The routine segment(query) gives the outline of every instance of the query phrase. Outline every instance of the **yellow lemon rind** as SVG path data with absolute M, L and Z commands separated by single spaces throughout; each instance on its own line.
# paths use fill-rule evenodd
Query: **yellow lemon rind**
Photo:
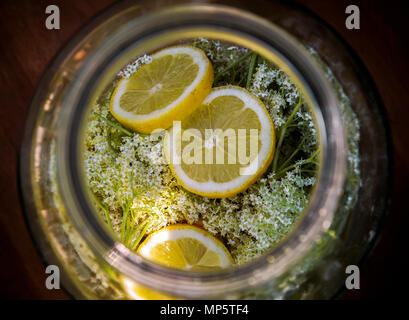
M 173 225 L 169 225 L 148 235 L 146 239 L 142 242 L 137 251 L 139 254 L 143 251 L 144 247 L 148 245 L 150 241 L 160 233 L 163 232 L 171 232 L 174 230 L 189 230 L 200 234 L 214 243 L 217 248 L 220 249 L 231 265 L 235 263 L 230 253 L 222 242 L 217 238 L 208 232 L 198 227 L 188 224 L 175 224 Z
M 201 53 L 204 59 L 207 63 L 204 75 L 195 88 L 179 103 L 167 112 L 155 117 L 145 120 L 138 121 L 136 120 L 130 120 L 125 117 L 120 116 L 114 109 L 114 99 L 116 96 L 120 84 L 124 81 L 129 81 L 126 79 L 122 79 L 117 83 L 110 100 L 110 111 L 117 121 L 121 123 L 125 127 L 134 131 L 145 134 L 149 134 L 156 130 L 161 129 L 165 130 L 173 125 L 173 121 L 180 121 L 194 111 L 208 95 L 211 91 L 214 78 L 214 73 L 212 65 L 205 53 L 201 50 L 192 46 L 185 45 L 183 46 L 177 46 L 181 48 L 186 47 L 193 48 Z M 155 53 L 153 57 L 163 51 L 170 48 L 166 48 Z
M 168 140 L 168 134 L 165 135 L 164 144 L 164 148 L 165 156 L 167 160 L 169 167 L 173 175 L 181 186 L 187 190 L 198 195 L 210 198 L 224 198 L 231 197 L 245 190 L 255 182 L 265 173 L 272 161 L 274 156 L 275 147 L 276 141 L 274 124 L 264 104 L 260 99 L 250 92 L 243 88 L 237 86 L 227 85 L 229 86 L 224 86 L 213 88 L 213 90 L 220 90 L 226 88 L 233 88 L 245 91 L 258 101 L 258 102 L 263 108 L 269 120 L 271 128 L 271 144 L 270 149 L 268 153 L 268 157 L 262 161 L 262 165 L 258 169 L 255 174 L 250 177 L 245 183 L 237 187 L 232 189 L 225 192 L 204 192 L 200 190 L 187 186 L 185 182 L 179 176 L 176 171 L 175 167 L 170 160 Z

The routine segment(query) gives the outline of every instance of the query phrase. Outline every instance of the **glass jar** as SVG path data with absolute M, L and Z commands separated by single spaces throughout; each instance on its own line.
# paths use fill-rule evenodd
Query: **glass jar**
M 223 1 L 224 6 L 203 1 L 198 4 L 179 1 L 179 6 L 167 6 L 168 1 L 141 1 L 136 6 L 126 2 L 114 6 L 95 19 L 72 39 L 54 60 L 46 72 L 32 101 L 21 156 L 21 182 L 28 221 L 41 252 L 48 264 L 54 264 L 60 267 L 63 286 L 76 298 L 137 298 L 140 291 L 149 292 L 151 297 L 208 298 L 308 299 L 334 297 L 344 285 L 346 266 L 360 263 L 375 241 L 380 221 L 388 204 L 390 185 L 390 152 L 384 112 L 378 95 L 364 67 L 340 39 L 324 24 L 300 8 L 285 3 L 256 0 L 250 3 L 243 1 Z M 247 264 L 213 273 L 189 273 L 160 266 L 141 258 L 116 240 L 96 213 L 84 184 L 80 146 L 88 107 L 101 93 L 123 66 L 133 58 L 180 40 L 199 36 L 225 40 L 254 50 L 283 69 L 299 87 L 313 111 L 319 132 L 321 156 L 317 183 L 303 216 L 288 236 L 265 255 Z M 351 158 L 351 135 L 359 136 L 359 162 Z M 354 126 L 351 109 L 358 119 Z

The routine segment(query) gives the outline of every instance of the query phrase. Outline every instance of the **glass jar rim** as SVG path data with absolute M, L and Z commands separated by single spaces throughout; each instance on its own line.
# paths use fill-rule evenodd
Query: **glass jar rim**
M 324 76 L 304 49 L 285 31 L 269 22 L 247 12 L 225 6 L 193 4 L 164 9 L 141 17 L 135 16 L 115 33 L 108 35 L 107 40 L 91 52 L 87 53 L 81 68 L 75 77 L 63 105 L 57 143 L 57 151 L 58 183 L 69 213 L 74 223 L 82 233 L 86 241 L 97 255 L 121 273 L 145 286 L 177 295 L 184 295 L 188 293 L 191 297 L 224 294 L 228 291 L 233 292 L 263 283 L 279 274 L 309 250 L 323 231 L 329 228 L 341 193 L 344 180 L 345 162 L 345 139 L 340 115 L 337 106 L 338 102 Z M 270 57 L 281 60 L 287 67 L 287 71 L 299 80 L 298 84 L 314 109 L 321 139 L 321 163 L 318 182 L 308 207 L 299 223 L 288 236 L 266 255 L 240 267 L 224 270 L 216 273 L 200 274 L 188 273 L 162 267 L 147 261 L 136 255 L 119 242 L 115 241 L 106 229 L 100 227 L 82 184 L 78 166 L 79 152 L 78 146 L 79 134 L 82 130 L 77 120 L 92 99 L 89 92 L 96 92 L 96 78 L 101 75 L 101 71 L 122 64 L 116 57 L 122 56 L 120 61 L 124 61 L 144 39 L 154 39 L 154 35 L 168 36 L 173 32 L 191 31 L 195 29 L 203 32 L 207 29 L 222 38 L 222 34 L 233 36 L 245 40 L 248 48 L 257 50 Z M 84 39 L 93 34 L 84 29 L 62 55 L 74 55 L 83 50 Z M 105 28 L 119 16 L 115 16 L 104 22 Z M 113 12 L 107 11 L 104 16 L 111 17 Z M 118 15 L 128 14 L 132 17 L 132 10 Z

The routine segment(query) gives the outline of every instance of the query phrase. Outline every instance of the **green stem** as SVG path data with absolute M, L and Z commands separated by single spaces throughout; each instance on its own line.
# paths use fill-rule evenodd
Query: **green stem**
M 93 112 L 95 115 L 108 124 L 114 128 L 129 136 L 132 136 L 133 134 L 131 132 L 124 128 L 116 124 L 104 117 L 98 113 L 97 112 Z
M 287 128 L 291 123 L 291 122 L 299 108 L 301 107 L 302 103 L 301 94 L 299 97 L 299 101 L 297 105 L 294 109 L 289 117 L 285 123 L 282 127 L 280 131 L 279 139 L 277 145 L 273 161 L 273 172 L 275 172 L 277 168 L 277 166 L 280 150 L 285 134 Z
M 300 170 L 303 172 L 312 173 L 316 173 L 317 171 L 316 170 L 302 169 Z
M 252 55 L 249 68 L 247 79 L 246 87 L 247 89 L 249 88 L 251 83 L 252 77 L 254 70 L 258 55 L 256 52 L 253 52 Z
M 131 202 L 130 202 L 126 204 L 127 205 L 122 207 L 123 214 L 121 228 L 121 239 L 124 240 L 125 238 L 125 232 L 127 224 L 128 216 L 130 205 Z
M 108 224 L 113 231 L 113 229 L 111 221 L 109 214 L 109 211 L 106 205 L 104 205 L 96 195 L 91 191 L 91 193 L 93 196 L 94 200 L 103 211 L 104 211 L 106 219 L 108 223 Z
M 243 56 L 242 57 L 231 64 L 217 74 L 216 75 L 214 79 L 214 83 L 216 83 L 222 75 L 233 68 L 238 64 L 245 60 L 250 56 L 254 53 L 253 52 L 249 52 Z
M 144 225 L 143 228 L 139 234 L 132 247 L 132 250 L 135 250 L 143 237 L 145 234 L 150 225 L 149 220 L 150 222 L 150 218 L 148 218 L 147 221 L 144 221 L 143 224 Z
M 107 135 L 107 140 L 108 146 L 111 151 L 113 154 L 117 154 L 118 153 L 112 145 L 112 137 L 111 135 L 112 133 L 109 129 Z
M 236 78 L 238 71 L 236 68 L 232 73 L 232 75 L 230 79 L 230 83 L 234 83 L 234 79 Z
M 279 171 L 288 164 L 291 160 L 302 148 L 302 146 L 304 142 L 307 138 L 308 137 L 304 137 L 298 145 L 297 147 L 289 157 L 282 163 L 278 169 Z
M 308 163 L 313 163 L 318 165 L 319 164 L 313 161 L 317 154 L 318 154 L 319 150 L 318 148 L 311 157 L 305 160 L 301 163 L 296 163 L 287 167 L 284 169 L 277 172 L 276 176 L 279 177 L 283 175 L 283 174 L 299 165 L 304 165 Z
M 152 218 L 150 217 L 149 217 L 144 220 L 131 232 L 129 234 L 126 238 L 126 243 L 129 244 L 130 244 L 131 241 L 136 233 Z M 132 227 L 134 227 L 133 225 Z
M 269 231 L 277 235 L 284 237 L 286 235 L 273 230 L 271 230 Z

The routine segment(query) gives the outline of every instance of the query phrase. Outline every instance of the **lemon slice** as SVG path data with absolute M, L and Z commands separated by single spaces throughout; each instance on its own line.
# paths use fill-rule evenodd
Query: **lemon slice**
M 202 50 L 189 46 L 182 45 L 167 48 L 153 54 L 151 63 L 143 65 L 127 79 L 120 79 L 111 97 L 110 110 L 113 116 L 124 126 L 142 133 L 150 133 L 156 129 L 166 129 L 170 127 L 174 120 L 181 120 L 199 106 L 211 90 L 214 74 L 211 63 Z
M 167 226 L 151 234 L 147 238 L 138 248 L 138 253 L 142 256 L 152 261 L 166 266 L 184 270 L 203 271 L 215 270 L 227 267 L 233 264 L 233 260 L 230 254 L 224 245 L 217 239 L 207 232 L 197 227 L 185 224 Z
M 271 118 L 263 103 L 246 89 L 234 86 L 215 87 L 199 108 L 182 121 L 180 125 L 175 125 L 167 132 L 164 142 L 164 151 L 172 173 L 184 188 L 194 193 L 211 198 L 220 198 L 232 196 L 246 189 L 260 177 L 268 167 L 274 155 L 275 137 L 274 126 Z
M 139 300 L 176 300 L 177 298 L 154 290 L 143 286 L 121 275 L 119 278 L 123 288 L 127 295 L 128 299 Z

